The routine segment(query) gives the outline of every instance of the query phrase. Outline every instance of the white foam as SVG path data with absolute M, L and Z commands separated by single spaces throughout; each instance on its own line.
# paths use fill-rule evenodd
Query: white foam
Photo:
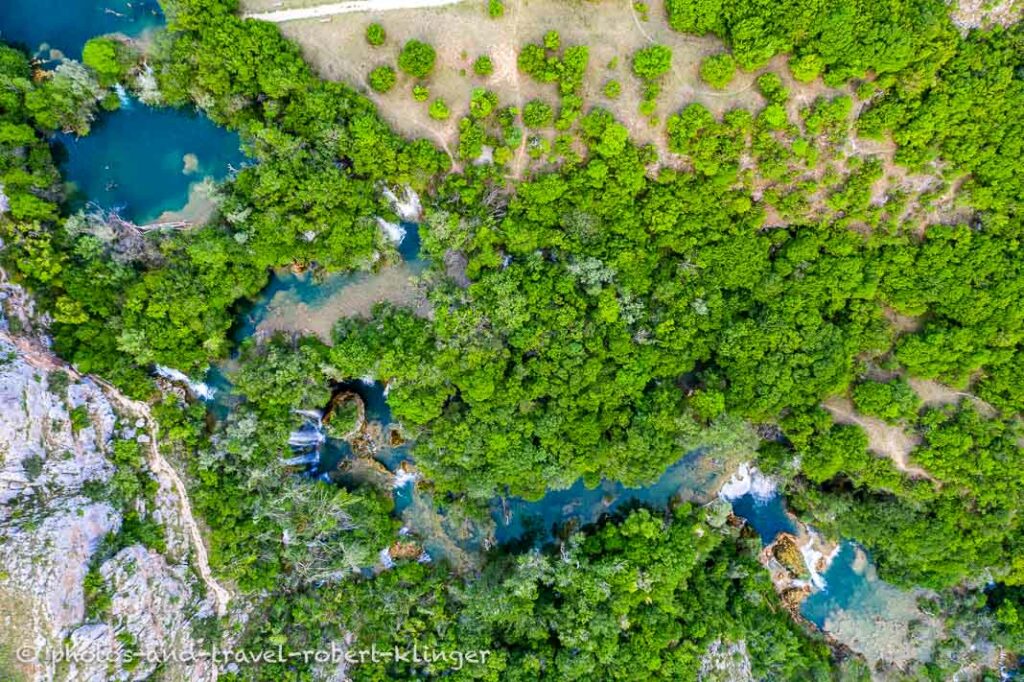
M 203 382 L 194 382 L 185 374 L 178 370 L 156 364 L 155 373 L 159 376 L 170 381 L 186 384 L 194 395 L 203 400 L 211 400 L 214 396 L 215 390 Z
M 387 221 L 380 217 L 377 217 L 377 221 L 386 239 L 397 245 L 401 244 L 406 235 L 406 229 L 398 224 Z
M 399 198 L 388 188 L 383 189 L 383 194 L 390 203 L 401 220 L 408 222 L 418 222 L 422 211 L 420 199 L 416 192 L 409 185 L 403 188 L 403 197 Z

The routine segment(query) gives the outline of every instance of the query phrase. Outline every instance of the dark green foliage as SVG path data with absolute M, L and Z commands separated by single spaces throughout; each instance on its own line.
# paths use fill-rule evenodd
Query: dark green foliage
M 808 79 L 824 73 L 829 82 L 840 83 L 851 78 L 861 78 L 870 71 L 879 74 L 905 74 L 909 77 L 934 69 L 942 60 L 956 37 L 946 6 L 941 0 L 902 0 L 885 6 L 868 0 L 826 0 L 814 3 L 791 1 L 779 3 L 760 3 L 753 0 L 726 2 L 719 0 L 669 0 L 666 5 L 670 25 L 676 30 L 699 35 L 713 33 L 726 41 L 740 66 L 748 70 L 760 68 L 774 55 L 789 52 L 796 55 L 790 66 L 797 78 Z
M 866 381 L 855 385 L 852 390 L 852 396 L 854 404 L 859 412 L 871 416 L 877 417 L 889 422 L 895 422 L 901 420 L 913 420 L 922 405 L 921 400 L 905 380 L 896 379 L 886 382 Z
M 417 40 L 410 40 L 405 43 L 399 56 L 398 64 L 400 69 L 410 75 L 420 78 L 426 77 L 432 72 L 436 58 L 436 52 L 432 46 Z
M 462 667 L 449 660 L 429 664 L 386 660 L 352 667 L 355 680 L 409 679 L 426 675 L 459 679 L 696 680 L 703 651 L 718 638 L 746 641 L 754 674 L 767 679 L 827 679 L 828 651 L 825 645 L 802 636 L 786 614 L 773 605 L 775 596 L 765 573 L 733 537 L 714 532 L 686 507 L 668 521 L 641 509 L 614 523 L 572 536 L 560 557 L 546 553 L 497 559 L 473 582 L 452 581 L 445 571 L 411 563 L 328 594 L 302 594 L 291 609 L 281 599 L 270 605 L 271 619 L 253 625 L 251 636 L 254 648 L 263 648 L 277 636 L 295 650 L 336 630 L 343 619 L 360 642 L 375 642 L 379 648 L 406 647 L 412 632 L 419 647 L 440 650 L 491 650 L 485 662 Z M 265 668 L 258 679 L 279 679 L 284 670 Z

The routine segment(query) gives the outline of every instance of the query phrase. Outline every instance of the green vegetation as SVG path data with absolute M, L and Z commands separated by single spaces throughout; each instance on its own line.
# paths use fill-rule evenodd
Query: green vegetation
M 864 78 L 870 71 L 886 79 L 905 76 L 908 83 L 931 72 L 945 59 L 956 40 L 955 30 L 948 16 L 947 7 L 941 0 L 900 0 L 886 7 L 866 0 L 828 0 L 818 3 L 763 4 L 750 0 L 724 3 L 713 0 L 668 0 L 666 7 L 670 25 L 677 31 L 699 35 L 712 33 L 725 40 L 740 67 L 746 70 L 760 69 L 775 55 L 785 53 L 797 55 L 789 64 L 797 80 L 809 81 L 823 74 L 828 83 L 837 85 L 852 78 Z
M 488 0 L 487 7 L 488 14 L 492 19 L 496 19 L 502 17 L 505 10 L 503 0 Z
M 380 93 L 385 93 L 391 90 L 394 86 L 397 79 L 397 75 L 394 69 L 389 66 L 381 66 L 372 70 L 368 76 L 368 82 L 373 90 Z
M 672 53 L 670 48 L 660 45 L 654 45 L 638 50 L 632 57 L 632 70 L 635 75 L 645 81 L 656 80 L 669 71 L 671 67 Z
M 907 382 L 899 379 L 886 382 L 866 381 L 855 385 L 852 390 L 852 396 L 854 404 L 859 412 L 871 416 L 877 417 L 889 422 L 895 422 L 902 419 L 914 420 L 923 403 Z
M 429 76 L 433 70 L 436 59 L 436 52 L 432 46 L 417 40 L 411 40 L 406 42 L 400 53 L 398 63 L 400 69 L 411 76 L 422 78 Z
M 454 660 L 424 663 L 385 661 L 351 668 L 356 680 L 408 679 L 426 674 L 464 679 L 636 679 L 640 670 L 644 679 L 695 679 L 706 647 L 720 637 L 746 640 L 754 674 L 769 679 L 824 679 L 828 669 L 827 647 L 802 637 L 785 612 L 772 609 L 773 592 L 767 577 L 733 535 L 712 529 L 685 506 L 671 519 L 658 518 L 645 510 L 566 540 L 561 557 L 547 553 L 494 559 L 473 582 L 453 581 L 446 571 L 408 562 L 371 580 L 360 580 L 323 596 L 303 595 L 294 601 L 279 599 L 270 608 L 279 618 L 256 625 L 257 646 L 267 646 L 277 637 L 296 647 L 351 628 L 359 642 L 376 642 L 379 648 L 402 647 L 414 632 L 420 647 L 438 650 L 491 650 L 485 662 L 457 670 Z M 285 670 L 267 666 L 260 679 L 280 679 Z
M 474 61 L 473 68 L 475 74 L 484 77 L 491 75 L 493 73 L 494 67 L 492 60 L 488 55 L 482 55 Z
M 524 105 L 523 112 L 523 121 L 525 126 L 532 129 L 540 129 L 548 126 L 552 121 L 554 113 L 552 107 L 542 100 L 531 100 Z
M 450 116 L 450 111 L 448 106 L 443 99 L 438 98 L 431 102 L 428 112 L 430 117 L 440 121 L 447 120 Z
M 365 33 L 366 42 L 373 46 L 379 46 L 383 45 L 386 39 L 386 33 L 384 28 L 378 23 L 372 23 L 367 25 Z
M 615 80 L 610 80 L 604 85 L 603 94 L 610 99 L 617 99 L 621 93 L 621 84 Z
M 732 55 L 728 53 L 723 53 L 708 57 L 701 62 L 700 69 L 700 76 L 703 81 L 712 87 L 718 89 L 723 89 L 731 82 L 735 74 L 736 68 L 736 62 Z
M 327 271 L 351 269 L 390 253 L 373 219 L 390 211 L 379 190 L 408 183 L 428 198 L 422 245 L 433 268 L 425 279 L 432 316 L 381 305 L 370 319 L 340 319 L 329 347 L 318 340 L 282 337 L 243 344 L 232 380 L 245 402 L 212 428 L 202 408 L 171 396 L 153 406 L 168 440 L 188 464 L 195 507 L 207 523 L 214 569 L 266 603 L 268 617 L 249 622 L 247 642 L 301 647 L 352 631 L 359 641 L 493 649 L 495 656 L 471 674 L 490 679 L 694 678 L 709 643 L 746 641 L 755 674 L 766 679 L 823 679 L 830 675 L 825 647 L 796 630 L 751 554 L 758 542 L 682 506 L 664 519 L 644 509 L 559 535 L 560 547 L 517 555 L 508 547 L 478 553 L 468 571 L 406 559 L 372 579 L 361 575 L 397 537 L 390 491 L 350 482 L 338 486 L 290 475 L 288 435 L 302 423 L 294 411 L 323 408 L 335 382 L 370 376 L 389 384 L 388 406 L 414 440 L 412 452 L 432 491 L 452 515 L 486 519 L 491 499 L 613 480 L 642 486 L 696 446 L 719 445 L 728 424 L 778 425 L 785 437 L 761 443 L 759 465 L 783 478 L 791 507 L 828 536 L 862 542 L 887 581 L 979 596 L 974 612 L 1004 647 L 1021 647 L 1024 616 L 1019 415 L 1024 405 L 1024 274 L 1021 270 L 1024 28 L 956 33 L 938 0 L 787 5 L 670 0 L 666 9 L 675 29 L 723 37 L 732 52 L 706 59 L 700 73 L 715 88 L 785 52 L 795 79 L 853 84 L 866 109 L 848 95 L 819 97 L 790 118 L 783 79 L 771 72 L 756 78 L 764 108 L 715 114 L 696 102 L 665 114 L 664 141 L 680 163 L 664 164 L 655 145 L 638 146 L 610 112 L 585 106 L 581 92 L 590 52 L 551 31 L 517 55 L 521 72 L 558 90 L 520 111 L 477 87 L 457 128 L 462 172 L 448 175 L 449 157 L 424 140 L 405 142 L 390 132 L 365 98 L 344 85 L 319 81 L 272 25 L 237 19 L 231 3 L 171 0 L 169 31 L 146 56 L 168 105 L 199 103 L 214 120 L 239 130 L 255 161 L 224 184 L 220 215 L 204 228 L 144 237 L 151 249 L 132 257 L 86 228 L 85 216 L 66 216 L 46 136 L 57 128 L 86 132 L 107 87 L 141 59 L 107 38 L 89 42 L 85 66 L 69 62 L 35 80 L 24 54 L 0 49 L 0 181 L 8 207 L 0 217 L 4 265 L 52 311 L 55 348 L 84 371 L 100 372 L 136 396 L 151 396 L 150 366 L 160 362 L 196 372 L 233 349 L 228 334 L 239 305 L 265 287 L 269 268 L 316 265 Z M 833 395 L 849 398 L 859 412 L 899 425 L 917 445 L 901 465 L 869 451 L 862 428 L 836 425 L 819 405 Z M 122 504 L 154 494 L 138 443 L 118 440 L 112 449 L 119 471 L 101 497 Z M 632 70 L 644 83 L 642 113 L 653 116 L 660 78 L 672 67 L 669 48 L 655 45 L 633 54 Z M 925 190 L 897 185 L 889 158 L 860 152 L 853 131 L 896 143 L 895 163 L 931 176 Z M 925 410 L 906 377 L 932 378 L 985 399 Z M 353 668 L 361 679 L 405 678 L 425 673 L 470 678 L 444 665 L 416 670 L 400 661 Z M 398 67 L 416 79 L 430 76 L 437 60 L 432 46 L 412 40 L 403 47 Z M 162 541 L 153 519 L 125 512 L 124 540 Z M 396 70 L 380 66 L 368 80 L 378 92 L 395 87 Z M 943 680 L 949 656 L 942 650 L 920 674 Z M 102 580 L 88 578 L 90 612 L 104 608 Z M 442 265 L 452 253 L 466 262 L 458 287 Z M 273 680 L 309 672 L 268 667 L 252 674 Z M 446 102 L 434 98 L 428 112 L 435 121 L 451 117 Z M 505 169 L 521 147 L 535 163 Z M 339 413 L 333 436 L 351 424 L 352 414 Z M 609 80 L 603 93 L 616 98 L 622 86 Z M 428 101 L 427 86 L 415 84 L 414 99 Z

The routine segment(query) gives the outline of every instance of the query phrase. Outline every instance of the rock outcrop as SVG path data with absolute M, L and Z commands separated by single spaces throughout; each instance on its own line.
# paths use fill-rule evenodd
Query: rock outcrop
M 145 452 L 151 439 L 145 421 L 122 414 L 96 381 L 78 377 L 61 366 L 31 357 L 5 333 L 0 339 L 0 679 L 53 680 L 145 680 L 159 665 L 172 679 L 213 680 L 216 674 L 205 660 L 177 663 L 163 653 L 199 651 L 193 627 L 215 611 L 190 564 L 190 542 L 183 530 L 174 489 L 162 482 L 148 504 L 144 499 L 116 502 L 110 490 L 117 468 L 111 458 L 114 442 L 134 439 Z M 123 526 L 125 509 L 142 510 L 162 525 L 164 553 L 132 543 L 111 554 L 109 542 Z M 103 604 L 97 609 L 97 594 L 102 595 Z

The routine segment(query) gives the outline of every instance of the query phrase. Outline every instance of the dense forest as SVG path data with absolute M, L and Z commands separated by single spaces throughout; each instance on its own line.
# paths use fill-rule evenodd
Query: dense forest
M 152 400 L 169 445 L 187 465 L 194 504 L 207 523 L 214 567 L 268 610 L 244 635 L 254 646 L 342 638 L 495 650 L 486 666 L 427 669 L 457 679 L 693 679 L 713 642 L 744 642 L 759 679 L 815 679 L 866 674 L 852 658 L 839 665 L 821 640 L 793 623 L 757 562 L 758 541 L 686 504 L 664 514 L 639 509 L 571 534 L 560 547 L 509 555 L 494 549 L 467 575 L 409 559 L 372 578 L 360 575 L 399 530 L 388 493 L 368 486 L 346 488 L 279 473 L 295 410 L 323 407 L 333 382 L 370 376 L 389 386 L 388 404 L 414 442 L 414 458 L 437 496 L 478 516 L 495 495 L 538 497 L 579 480 L 649 484 L 715 424 L 734 418 L 779 428 L 758 450 L 759 464 L 784 482 L 792 510 L 829 536 L 853 539 L 871 552 L 883 578 L 898 585 L 967 592 L 992 619 L 991 636 L 1010 650 L 1024 650 L 1024 581 L 1020 412 L 1024 404 L 1024 281 L 1018 246 L 1024 233 L 1024 27 L 957 32 L 942 1 L 762 3 L 668 0 L 667 19 L 676 31 L 722 38 L 734 61 L 701 69 L 708 83 L 788 53 L 792 77 L 845 89 L 788 112 L 791 95 L 771 70 L 757 77 L 761 110 L 733 109 L 720 118 L 694 102 L 664 120 L 664 141 L 678 165 L 631 141 L 625 125 L 580 96 L 588 47 L 561 44 L 556 31 L 519 52 L 520 71 L 558 89 L 559 110 L 538 101 L 517 112 L 479 88 L 460 127 L 459 160 L 476 159 L 484 146 L 515 149 L 529 130 L 554 128 L 562 142 L 516 184 L 502 172 L 503 157 L 450 174 L 452 158 L 425 140 L 405 140 L 388 129 L 368 99 L 348 86 L 319 79 L 273 25 L 240 19 L 231 0 L 165 0 L 168 24 L 143 54 L 131 43 L 100 37 L 44 78 L 16 48 L 0 47 L 0 233 L 4 266 L 51 313 L 54 348 L 81 370 L 106 377 L 131 395 Z M 225 183 L 219 217 L 191 231 L 102 239 L 94 217 L 67 213 L 47 136 L 58 129 L 85 134 L 100 110 L 118 106 L 109 88 L 143 67 L 153 69 L 164 106 L 197 106 L 217 123 L 239 131 L 252 162 Z M 428 196 L 422 248 L 436 265 L 452 253 L 464 255 L 466 286 L 439 275 L 429 293 L 432 316 L 380 305 L 371 319 L 340 319 L 331 343 L 282 337 L 234 346 L 229 333 L 240 306 L 266 286 L 271 269 L 294 265 L 332 271 L 379 266 L 399 258 L 375 220 L 392 212 L 379 190 L 406 184 Z M 233 382 L 244 403 L 213 430 L 201 405 L 158 395 L 150 372 L 157 363 L 196 373 L 235 353 Z M 908 458 L 920 476 L 871 451 L 861 428 L 835 423 L 823 400 L 849 396 L 859 413 L 897 425 L 919 441 Z M 655 46 L 632 56 L 632 69 L 653 102 L 672 55 Z M 935 380 L 972 396 L 950 405 L 923 405 L 907 378 Z M 435 50 L 422 43 L 403 49 L 399 69 L 426 78 Z M 396 663 L 352 669 L 358 679 L 391 679 L 424 673 Z M 892 142 L 894 165 L 857 150 L 856 139 Z M 892 181 L 904 173 L 929 174 L 934 182 L 915 194 Z M 263 679 L 311 679 L 311 669 L 240 672 Z M 944 679 L 944 660 L 917 670 L 924 678 Z

